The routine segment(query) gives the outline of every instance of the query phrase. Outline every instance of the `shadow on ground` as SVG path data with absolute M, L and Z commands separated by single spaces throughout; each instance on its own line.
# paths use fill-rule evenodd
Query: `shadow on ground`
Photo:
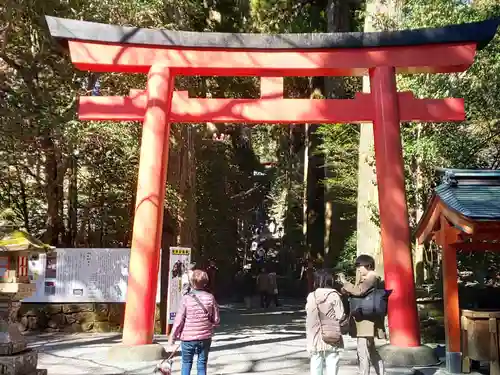
M 291 340 L 305 337 L 305 313 L 299 304 L 287 304 L 277 308 L 262 309 L 258 308 L 249 310 L 237 305 L 229 305 L 221 306 L 221 324 L 216 330 L 216 341 L 221 344 L 221 350 L 225 348 L 239 348 L 241 344 L 234 344 L 235 339 L 247 341 L 253 345 L 260 343 L 271 343 L 276 341 Z M 121 343 L 121 333 L 96 334 L 92 333 L 65 333 L 61 332 L 49 333 L 37 333 L 29 332 L 25 336 L 32 347 L 34 347 L 43 352 L 68 349 L 80 346 L 99 348 Z M 272 339 L 267 336 L 278 333 L 286 336 L 279 339 Z M 159 343 L 165 343 L 168 339 L 160 334 L 156 339 Z
M 287 303 L 280 307 L 265 309 L 258 308 L 249 310 L 239 305 L 225 305 L 221 307 L 221 325 L 217 329 L 210 354 L 209 373 L 213 375 L 248 374 L 269 374 L 292 375 L 308 373 L 309 361 L 306 351 L 305 328 L 305 314 L 303 300 L 296 303 Z M 41 354 L 39 362 L 42 368 L 47 368 L 52 375 L 65 373 L 101 375 L 120 374 L 152 374 L 156 363 L 141 362 L 132 364 L 111 362 L 107 356 L 109 348 L 121 342 L 121 334 L 114 333 L 104 334 L 87 334 L 45 333 L 27 335 L 30 344 L 39 350 Z M 355 371 L 356 360 L 354 347 L 356 342 L 346 338 L 346 350 L 343 357 L 341 375 Z M 161 344 L 167 344 L 168 337 L 159 335 L 154 339 Z M 175 358 L 173 375 L 179 374 L 180 360 Z
M 41 352 L 48 352 L 52 350 L 57 350 L 57 351 L 74 348 L 80 346 L 99 348 L 100 347 L 108 347 L 113 344 L 117 344 L 121 342 L 121 333 L 96 334 L 90 333 L 65 333 L 59 332 L 57 333 L 30 333 L 25 336 L 30 346 Z
M 302 305 L 294 304 L 287 304 L 277 308 L 261 309 L 253 309 L 249 310 L 238 306 L 225 306 L 221 308 L 221 324 L 217 330 L 217 334 L 232 334 L 237 332 L 244 335 L 246 330 L 254 332 L 260 329 L 270 332 L 292 332 L 305 334 L 305 312 Z

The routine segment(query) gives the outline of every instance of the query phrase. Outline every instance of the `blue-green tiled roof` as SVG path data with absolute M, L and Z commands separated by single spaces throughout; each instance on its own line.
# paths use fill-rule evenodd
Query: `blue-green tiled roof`
M 500 171 L 482 170 L 442 170 L 443 176 L 442 184 L 436 188 L 436 195 L 449 207 L 467 217 L 477 220 L 500 220 Z

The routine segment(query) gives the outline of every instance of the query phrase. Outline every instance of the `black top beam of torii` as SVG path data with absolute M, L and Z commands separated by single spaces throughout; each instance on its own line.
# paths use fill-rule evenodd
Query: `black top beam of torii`
M 113 25 L 46 16 L 46 20 L 52 37 L 63 43 L 70 40 L 120 44 L 156 46 L 167 48 L 196 48 L 229 49 L 276 50 L 297 49 L 301 50 L 312 49 L 348 49 L 382 47 L 413 46 L 440 44 L 452 44 L 475 43 L 478 49 L 484 48 L 494 37 L 500 23 L 500 17 L 479 22 L 458 24 L 437 28 L 425 28 L 410 30 L 374 32 L 310 33 L 275 34 L 225 33 L 179 31 L 159 29 L 151 29 Z

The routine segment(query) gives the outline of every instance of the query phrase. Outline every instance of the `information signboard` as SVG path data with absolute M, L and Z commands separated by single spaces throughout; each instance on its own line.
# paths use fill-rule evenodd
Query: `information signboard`
M 182 297 L 182 276 L 188 269 L 191 259 L 191 249 L 184 247 L 170 247 L 169 275 L 168 294 L 167 314 L 168 320 L 168 324 L 173 324 L 180 301 Z
M 126 298 L 130 253 L 130 249 L 122 248 L 94 248 L 90 249 L 78 248 L 62 248 L 48 254 L 40 254 L 29 259 L 28 270 L 30 278 L 37 286 L 35 294 L 23 300 L 23 302 L 40 303 L 75 303 L 98 302 L 114 303 L 125 302 Z M 158 281 L 157 304 L 160 300 L 160 285 Z

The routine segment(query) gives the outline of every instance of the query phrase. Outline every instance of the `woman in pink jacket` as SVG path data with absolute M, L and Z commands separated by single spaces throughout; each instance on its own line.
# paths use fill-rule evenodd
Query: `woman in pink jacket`
M 172 333 L 169 340 L 169 344 L 173 344 L 176 339 L 180 339 L 181 343 L 181 356 L 182 362 L 181 375 L 190 375 L 193 363 L 194 354 L 197 354 L 197 375 L 206 375 L 208 357 L 215 326 L 219 325 L 220 321 L 219 307 L 213 295 L 203 290 L 208 284 L 208 277 L 207 273 L 201 270 L 194 270 L 190 280 L 192 288 L 190 292 L 183 297 L 172 328 Z

